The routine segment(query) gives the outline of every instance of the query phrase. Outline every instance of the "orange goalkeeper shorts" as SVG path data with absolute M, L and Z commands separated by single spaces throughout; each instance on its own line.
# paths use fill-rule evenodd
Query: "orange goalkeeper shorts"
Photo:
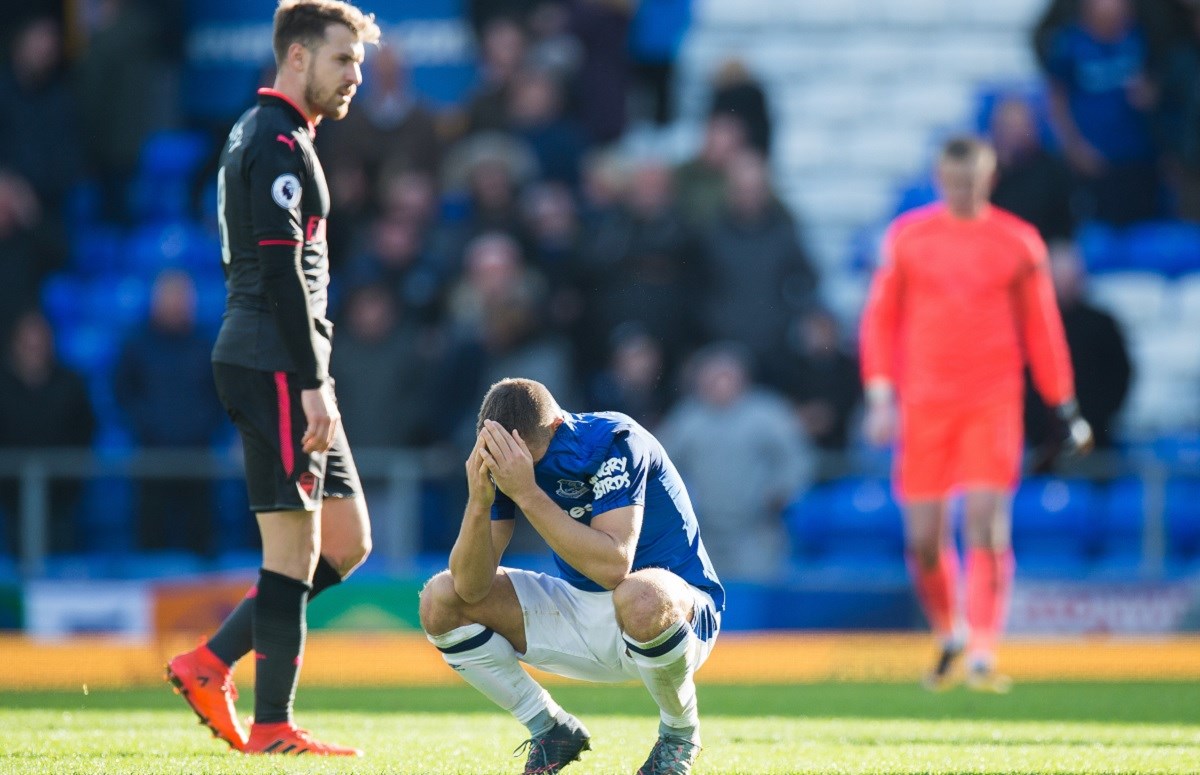
M 988 489 L 1011 490 L 1018 485 L 1023 448 L 1023 408 L 1021 402 L 1006 401 L 981 405 L 936 405 L 902 406 L 900 413 L 900 427 L 895 465 L 895 483 L 899 497 L 906 502 L 943 499 L 957 489 Z

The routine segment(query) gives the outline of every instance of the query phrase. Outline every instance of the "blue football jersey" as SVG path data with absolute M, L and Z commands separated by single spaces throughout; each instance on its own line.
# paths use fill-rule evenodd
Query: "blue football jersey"
M 711 595 L 719 611 L 724 609 L 724 592 L 701 540 L 697 519 L 682 479 L 657 438 L 626 415 L 613 412 L 566 414 L 544 457 L 534 466 L 535 478 L 540 488 L 571 517 L 587 525 L 599 514 L 626 506 L 642 505 L 644 513 L 632 566 L 633 571 L 653 567 L 666 569 Z M 578 588 L 591 592 L 604 589 L 555 554 L 554 558 L 561 577 Z M 495 521 L 515 518 L 515 503 L 499 490 L 490 516 Z

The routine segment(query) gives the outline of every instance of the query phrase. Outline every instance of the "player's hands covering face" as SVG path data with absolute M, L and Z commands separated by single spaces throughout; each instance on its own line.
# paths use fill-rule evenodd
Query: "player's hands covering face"
M 533 458 L 525 442 L 515 430 L 509 434 L 500 424 L 486 419 L 480 437 L 483 441 L 482 457 L 497 487 L 515 501 L 523 494 L 536 488 L 533 467 Z
M 465 464 L 470 502 L 489 509 L 495 500 L 495 487 L 486 464 L 482 455 L 486 431 L 481 431 L 474 447 Z

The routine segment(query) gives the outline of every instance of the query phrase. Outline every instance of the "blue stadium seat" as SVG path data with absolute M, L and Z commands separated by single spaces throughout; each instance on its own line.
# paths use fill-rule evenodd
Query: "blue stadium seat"
M 75 228 L 71 239 L 70 266 L 75 273 L 91 277 L 115 274 L 122 270 L 126 253 L 126 238 L 121 228 L 111 224 L 92 224 Z
M 1200 569 L 1200 479 L 1174 479 L 1166 485 L 1164 518 L 1166 523 L 1167 555 L 1170 567 L 1185 572 Z
M 64 209 L 67 223 L 77 226 L 92 224 L 100 218 L 103 193 L 101 188 L 95 180 L 82 180 L 74 184 L 67 193 Z
M 1095 222 L 1081 224 L 1076 237 L 1080 253 L 1089 272 L 1095 274 L 1132 268 L 1126 239 L 1120 231 L 1110 226 Z
M 1013 544 L 1019 567 L 1030 575 L 1045 577 L 1078 577 L 1085 571 L 1089 538 L 1089 522 L 1097 512 L 1097 499 L 1094 486 L 1088 482 L 1047 478 L 1035 478 L 1023 482 L 1013 500 Z
M 60 273 L 47 278 L 43 285 L 41 293 L 42 308 L 47 318 L 61 338 L 62 329 L 77 325 L 86 315 L 84 286 L 80 279 L 70 274 Z
M 150 285 L 148 281 L 136 275 L 128 275 L 123 277 L 93 282 L 85 287 L 84 300 L 88 322 L 109 326 L 115 329 L 126 329 L 141 323 L 147 319 L 150 302 Z
M 1090 521 L 1088 532 L 1092 535 L 1091 552 L 1094 572 L 1102 576 L 1135 577 L 1142 565 L 1144 513 L 1144 487 L 1142 481 L 1135 477 L 1124 477 L 1110 484 L 1097 505 L 1101 507 Z
M 836 487 L 833 518 L 829 524 L 825 545 L 828 555 L 846 560 L 895 563 L 903 560 L 903 526 L 901 512 L 891 493 L 889 481 L 881 479 L 844 479 Z
M 57 345 L 60 358 L 67 365 L 86 374 L 107 372 L 112 367 L 118 352 L 119 344 L 116 331 L 107 324 L 79 323 L 59 327 L 57 333 Z
M 793 554 L 798 557 L 814 558 L 824 554 L 826 537 L 830 523 L 834 516 L 837 495 L 835 485 L 821 484 L 811 488 L 785 509 L 784 518 L 791 541 Z
M 211 146 L 210 138 L 204 132 L 169 130 L 157 132 L 149 136 L 142 146 L 139 164 L 139 173 L 152 176 L 188 177 L 196 173 L 210 152 Z
M 1130 263 L 1134 267 L 1175 276 L 1200 269 L 1200 226 L 1181 222 L 1159 222 L 1135 225 L 1127 230 Z
M 215 238 L 190 220 L 176 220 L 142 226 L 135 231 L 129 245 L 131 268 L 140 273 L 151 278 L 164 268 L 186 268 L 219 262 L 220 250 Z

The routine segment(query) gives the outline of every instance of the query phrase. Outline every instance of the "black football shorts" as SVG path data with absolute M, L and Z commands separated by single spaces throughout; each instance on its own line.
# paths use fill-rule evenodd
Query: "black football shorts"
M 362 487 L 344 430 L 340 423 L 332 447 L 325 453 L 304 453 L 301 442 L 307 423 L 294 377 L 285 372 L 269 372 L 215 361 L 213 365 L 216 387 L 220 400 L 239 432 L 243 443 L 245 471 L 250 507 L 253 512 L 316 510 L 325 497 L 361 497 Z

